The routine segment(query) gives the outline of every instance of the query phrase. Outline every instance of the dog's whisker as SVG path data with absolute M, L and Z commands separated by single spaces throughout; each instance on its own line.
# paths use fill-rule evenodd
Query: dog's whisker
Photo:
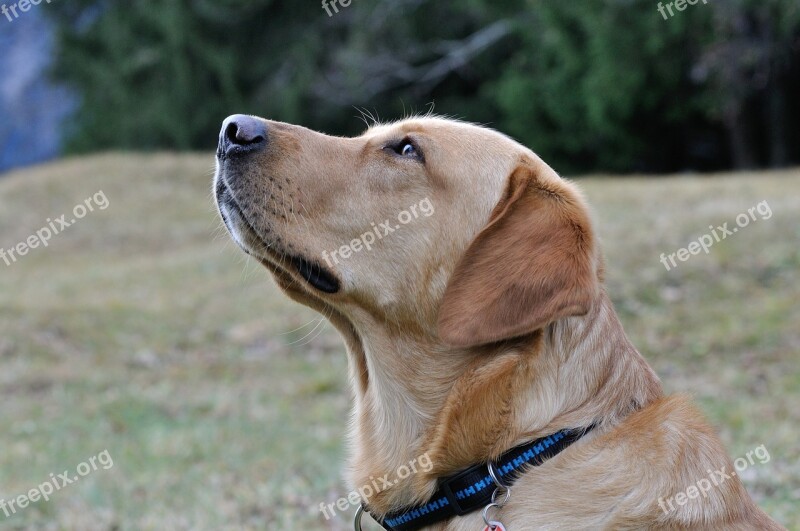
M 313 323 L 315 323 L 320 319 L 319 317 L 313 319 L 305 324 L 290 331 L 279 334 L 279 335 L 283 336 L 284 335 L 288 335 L 303 329 Z
M 311 331 L 301 338 L 289 344 L 291 346 L 303 346 L 308 344 L 318 337 L 324 329 L 326 321 L 327 320 L 323 317 L 318 320 L 316 325 Z M 317 331 L 319 328 L 320 332 L 309 340 L 303 343 L 302 342 Z

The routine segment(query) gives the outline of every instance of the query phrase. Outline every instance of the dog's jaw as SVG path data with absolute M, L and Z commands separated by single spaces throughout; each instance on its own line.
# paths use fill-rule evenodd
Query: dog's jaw
M 289 274 L 298 276 L 306 283 L 320 292 L 328 294 L 334 294 L 340 291 L 341 283 L 339 279 L 316 261 L 312 261 L 299 254 L 290 254 L 280 249 L 276 243 L 266 241 L 250 221 L 237 202 L 233 192 L 226 183 L 221 163 L 218 159 L 216 175 L 214 181 L 214 195 L 216 204 L 221 217 L 232 238 L 245 253 L 255 257 L 272 271 L 279 269 L 288 270 Z
M 231 192 L 224 182 L 219 163 L 214 181 L 214 196 L 218 211 L 224 224 L 234 241 L 246 254 L 251 255 L 258 252 L 261 248 L 266 247 L 265 243 L 261 240 L 247 221 L 243 213 L 233 197 Z

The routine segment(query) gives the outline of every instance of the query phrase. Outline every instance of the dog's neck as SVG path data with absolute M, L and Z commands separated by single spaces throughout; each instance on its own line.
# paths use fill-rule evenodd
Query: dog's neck
M 458 351 L 392 331 L 383 324 L 368 327 L 370 336 L 361 335 L 360 348 L 348 348 L 356 389 L 352 438 L 353 450 L 349 480 L 353 489 L 375 484 L 375 478 L 400 479 L 396 485 L 372 496 L 368 501 L 371 509 L 382 513 L 425 500 L 435 489 L 436 479 L 456 472 L 462 468 L 491 459 L 517 444 L 567 428 L 614 425 L 627 414 L 662 395 L 660 383 L 656 375 L 627 338 L 608 298 L 603 292 L 586 316 L 563 319 L 521 341 Z M 404 466 L 416 471 L 404 480 L 398 473 Z

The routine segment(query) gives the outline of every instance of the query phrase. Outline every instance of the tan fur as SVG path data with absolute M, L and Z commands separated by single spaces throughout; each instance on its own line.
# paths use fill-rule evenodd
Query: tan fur
M 562 179 L 532 152 L 493 130 L 428 116 L 373 128 L 358 138 L 334 138 L 287 124 L 269 122 L 268 149 L 238 161 L 220 161 L 217 177 L 228 185 L 241 213 L 228 213 L 228 227 L 239 244 L 263 263 L 290 297 L 317 310 L 329 319 L 344 337 L 349 357 L 354 399 L 349 486 L 356 489 L 427 453 L 433 465 L 369 500 L 371 510 L 381 513 L 426 500 L 435 489 L 437 478 L 495 457 L 515 445 L 566 428 L 598 425 L 591 433 L 542 466 L 530 470 L 515 484 L 510 501 L 497 516 L 510 529 L 782 529 L 755 506 L 736 476 L 667 515 L 659 507 L 658 498 L 674 496 L 713 471 L 733 464 L 716 435 L 686 397 L 664 397 L 657 376 L 628 340 L 603 287 L 603 264 L 586 205 L 574 185 Z M 437 209 L 431 217 L 422 217 L 329 269 L 343 284 L 338 294 L 324 294 L 306 283 L 285 257 L 300 255 L 319 262 L 322 251 L 333 251 L 427 196 Z M 424 163 L 401 158 L 383 148 L 406 137 L 413 138 L 424 154 Z M 442 530 L 472 530 L 484 528 L 478 512 L 433 527 Z

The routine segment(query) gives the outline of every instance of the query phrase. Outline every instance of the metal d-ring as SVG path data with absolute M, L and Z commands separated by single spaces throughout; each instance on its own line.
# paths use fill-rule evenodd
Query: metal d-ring
M 483 519 L 486 524 L 490 529 L 495 529 L 496 525 L 493 520 L 490 520 L 488 516 L 488 511 L 493 508 L 501 509 L 499 505 L 495 503 L 490 503 L 483 509 L 482 514 Z
M 488 519 L 488 511 L 493 508 L 501 509 L 509 500 L 511 493 L 511 488 L 503 483 L 500 479 L 500 474 L 493 462 L 489 462 L 487 467 L 490 475 L 496 487 L 491 496 L 491 502 L 484 509 L 482 513 L 483 519 L 488 529 L 495 531 L 499 529 L 504 530 L 503 524 L 498 521 Z M 498 501 L 499 495 L 504 495 L 502 500 Z
M 501 489 L 505 489 L 510 488 L 501 482 L 499 472 L 496 467 L 496 466 L 493 462 L 489 462 L 487 467 L 490 475 L 493 481 L 497 487 Z
M 363 505 L 359 505 L 356 513 L 354 519 L 354 531 L 362 531 L 362 523 L 361 523 L 364 511 Z
M 503 483 L 500 479 L 500 474 L 493 462 L 489 462 L 487 468 L 492 479 L 496 486 L 491 499 L 492 503 L 496 504 L 500 507 L 504 506 L 509 500 L 511 493 L 511 488 Z M 501 492 L 505 495 L 502 501 L 498 503 L 497 498 Z
M 508 501 L 510 497 L 511 493 L 511 489 L 507 487 L 497 488 L 493 493 L 491 498 L 491 502 L 499 507 L 503 507 Z M 497 502 L 498 493 L 504 493 L 504 497 L 501 501 Z

